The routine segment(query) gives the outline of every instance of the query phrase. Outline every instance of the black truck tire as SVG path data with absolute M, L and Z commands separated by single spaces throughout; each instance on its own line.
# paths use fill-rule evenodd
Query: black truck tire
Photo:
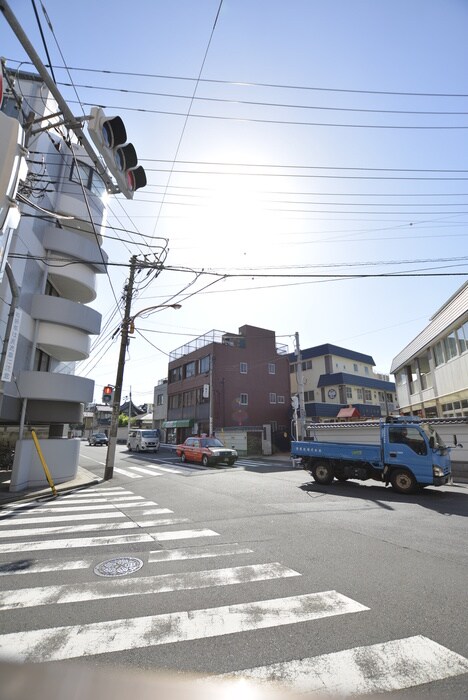
M 325 485 L 332 484 L 334 477 L 334 470 L 333 466 L 325 462 L 314 464 L 312 468 L 312 475 L 315 481 L 320 484 Z
M 413 474 L 409 471 L 405 469 L 396 469 L 391 473 L 390 480 L 393 490 L 402 494 L 413 494 L 417 489 L 417 482 Z

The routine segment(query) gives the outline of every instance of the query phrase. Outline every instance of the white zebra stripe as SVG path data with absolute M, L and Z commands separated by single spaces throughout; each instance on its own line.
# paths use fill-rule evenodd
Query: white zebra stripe
M 210 545 L 205 547 L 199 546 L 195 549 L 194 547 L 168 550 L 161 550 L 149 552 L 148 559 L 149 563 L 195 559 L 204 558 L 211 558 L 215 557 L 250 553 L 254 550 L 235 544 Z
M 466 673 L 468 673 L 468 660 L 424 636 L 419 635 L 368 646 L 363 646 L 324 655 L 238 671 L 233 674 L 224 674 L 220 677 L 236 677 L 253 679 L 257 681 L 280 681 L 300 693 L 323 693 L 350 697 L 356 695 L 394 691 L 417 686 Z
M 56 560 L 42 561 L 38 560 L 24 559 L 24 560 L 2 563 L 0 563 L 0 576 L 12 576 L 24 574 L 30 574 L 47 573 L 55 571 L 70 571 L 90 568 L 94 561 L 93 559 L 83 560 Z
M 139 522 L 133 521 L 114 523 L 104 523 L 56 526 L 40 528 L 31 528 L 15 530 L 9 530 L 5 532 L 0 531 L 0 538 L 13 538 L 30 537 L 36 535 L 51 535 L 70 534 L 95 531 L 98 532 L 134 529 L 144 527 L 144 528 L 166 526 L 188 522 L 188 518 L 162 518 L 158 520 L 144 521 Z
M 105 504 L 78 506 L 74 505 L 70 506 L 66 506 L 54 505 L 50 507 L 42 507 L 27 509 L 25 507 L 25 513 L 19 513 L 22 515 L 26 514 L 29 509 L 33 514 L 40 513 L 44 513 L 61 512 L 74 513 L 82 511 L 91 511 L 105 510 L 110 508 L 114 508 L 114 502 L 109 502 L 105 501 Z M 140 508 L 150 506 L 158 506 L 157 502 L 141 500 L 135 503 L 116 504 L 116 512 L 118 507 L 126 510 L 130 508 Z M 0 517 L 0 522 L 13 514 L 15 511 L 0 511 L 2 514 Z
M 32 524 L 37 524 L 51 522 L 64 522 L 71 521 L 73 522 L 83 520 L 114 518 L 126 518 L 127 516 L 119 510 L 114 509 L 108 512 L 90 513 L 75 513 L 68 515 L 57 515 L 36 517 L 32 516 L 20 518 L 16 517 L 5 520 L 0 520 L 0 528 L 2 527 Z M 159 515 L 173 513 L 172 510 L 165 508 L 154 508 L 138 515 Z
M 0 610 L 5 610 L 54 604 L 64 604 L 128 596 L 152 594 L 238 584 L 243 584 L 272 579 L 300 576 L 299 573 L 276 562 L 271 563 L 182 573 L 120 579 L 114 579 L 111 587 L 108 580 L 89 583 L 80 583 L 79 587 L 74 584 L 55 585 L 20 589 L 0 592 Z
M 142 478 L 142 476 L 137 474 L 135 474 L 127 470 L 125 470 L 121 468 L 114 467 L 114 472 L 118 473 L 129 478 Z
M 152 477 L 163 476 L 160 474 L 153 470 L 147 469 L 143 467 L 141 467 L 133 466 L 132 468 L 133 470 Z
M 28 542 L 19 542 L 4 544 L 0 544 L 0 554 L 5 553 L 34 551 L 54 549 L 68 549 L 84 547 L 107 546 L 124 545 L 132 543 L 138 543 L 160 541 L 165 541 L 203 537 L 219 536 L 219 533 L 206 529 L 188 530 L 148 534 L 144 533 L 111 536 L 107 537 L 76 538 Z
M 92 655 L 213 637 L 310 621 L 327 617 L 365 611 L 369 608 L 334 591 L 317 593 L 213 608 L 177 612 L 151 616 L 112 620 L 81 625 L 59 627 L 6 634 L 0 637 L 0 655 L 5 658 L 37 662 L 86 657 Z

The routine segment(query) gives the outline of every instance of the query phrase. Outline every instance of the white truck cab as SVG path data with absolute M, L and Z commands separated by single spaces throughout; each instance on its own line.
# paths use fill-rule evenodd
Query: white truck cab
M 147 429 L 136 429 L 129 432 L 127 443 L 127 448 L 129 451 L 144 452 L 158 452 L 160 446 L 160 442 L 157 430 Z

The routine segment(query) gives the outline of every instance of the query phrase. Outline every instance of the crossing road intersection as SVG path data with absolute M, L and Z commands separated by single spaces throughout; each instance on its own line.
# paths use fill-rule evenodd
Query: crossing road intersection
M 130 663 L 153 670 L 168 668 L 165 650 L 183 647 L 189 668 L 193 650 L 194 671 L 202 675 L 213 672 L 213 647 L 227 655 L 215 673 L 263 680 L 281 680 L 292 689 L 310 693 L 321 692 L 363 695 L 413 688 L 468 673 L 468 660 L 430 637 L 418 634 L 293 658 L 278 658 L 279 630 L 304 639 L 313 638 L 316 625 L 326 637 L 327 625 L 347 627 L 349 618 L 370 615 L 372 609 L 362 600 L 353 599 L 338 590 L 312 590 L 296 593 L 291 583 L 300 580 L 304 573 L 277 561 L 265 561 L 265 555 L 249 544 L 229 540 L 218 530 L 192 523 L 189 518 L 126 487 L 103 483 L 71 493 L 4 506 L 0 511 L 0 660 L 40 662 L 88 658 L 113 664 Z M 237 644 L 247 650 L 251 665 L 236 655 Z M 260 638 L 264 648 L 256 650 Z

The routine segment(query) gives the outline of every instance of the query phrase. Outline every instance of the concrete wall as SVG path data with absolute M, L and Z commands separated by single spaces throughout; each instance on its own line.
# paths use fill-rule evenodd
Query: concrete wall
M 80 439 L 48 439 L 39 441 L 40 447 L 54 484 L 57 484 L 73 480 L 77 473 L 80 448 Z M 9 491 L 15 492 L 33 488 L 45 488 L 49 486 L 37 451 L 34 442 L 30 440 L 18 440 L 15 449 L 15 455 Z

